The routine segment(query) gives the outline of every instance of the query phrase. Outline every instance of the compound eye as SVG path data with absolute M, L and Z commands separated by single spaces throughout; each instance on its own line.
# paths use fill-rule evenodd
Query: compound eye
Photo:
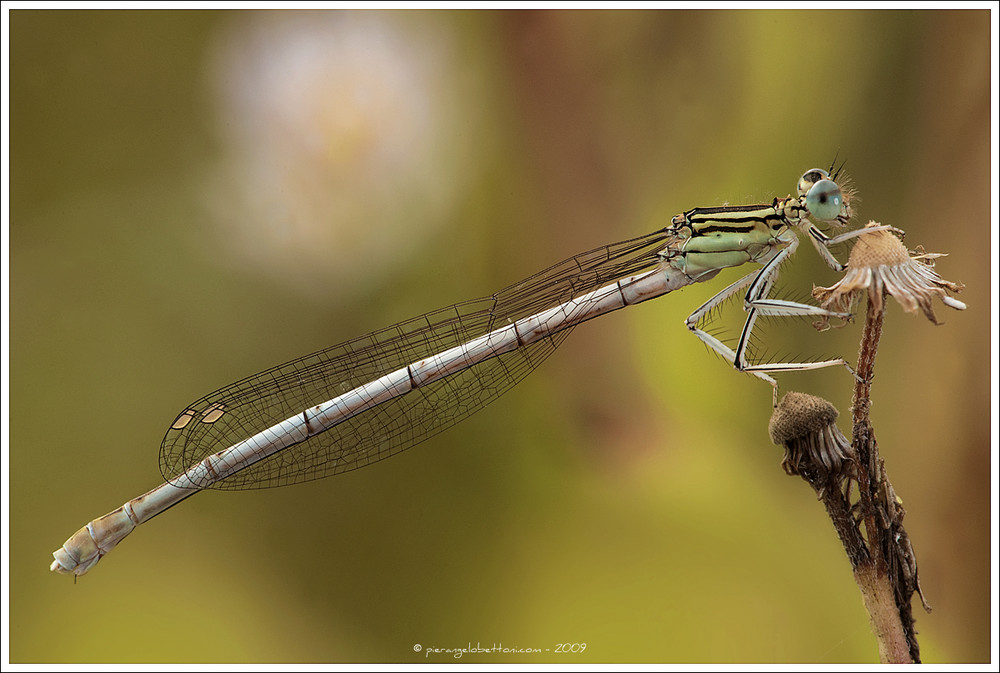
M 810 188 L 806 196 L 806 206 L 812 216 L 823 221 L 832 221 L 838 219 L 843 211 L 844 199 L 840 187 L 830 179 L 821 179 Z
M 829 174 L 826 170 L 815 168 L 804 173 L 798 182 L 797 191 L 799 196 L 803 196 L 807 194 L 812 187 L 818 182 L 825 179 L 829 179 Z

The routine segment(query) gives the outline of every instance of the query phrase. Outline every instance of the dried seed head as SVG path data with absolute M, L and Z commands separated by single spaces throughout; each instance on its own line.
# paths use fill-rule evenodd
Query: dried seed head
M 915 314 L 919 309 L 932 322 L 939 324 L 933 311 L 932 300 L 937 296 L 946 305 L 962 311 L 967 305 L 949 296 L 948 292 L 960 292 L 965 286 L 942 279 L 933 269 L 935 259 L 944 255 L 936 253 L 926 253 L 920 248 L 912 252 L 907 251 L 900 240 L 889 231 L 879 230 L 859 236 L 849 256 L 848 267 L 843 278 L 830 288 L 814 287 L 813 296 L 820 301 L 822 307 L 840 312 L 850 312 L 857 300 L 867 292 L 870 301 L 876 309 L 881 310 L 884 293 L 888 293 L 898 301 L 905 311 Z M 822 319 L 816 325 L 820 330 L 829 327 L 828 320 Z M 878 222 L 871 221 L 866 227 L 880 226 Z
M 903 264 L 908 262 L 910 258 L 907 250 L 901 240 L 888 231 L 880 231 L 860 236 L 850 252 L 848 263 L 848 268 L 861 268 L 865 267 L 876 268 L 880 266 L 894 266 Z M 878 226 L 876 222 L 869 222 L 868 226 Z
M 834 406 L 822 398 L 792 391 L 786 394 L 774 411 L 769 424 L 769 432 L 773 443 L 780 445 L 808 434 L 818 432 L 835 421 L 839 414 Z
M 769 423 L 769 432 L 773 442 L 784 446 L 785 450 L 782 466 L 789 475 L 800 474 L 809 477 L 810 482 L 836 481 L 854 476 L 854 454 L 850 443 L 835 425 L 835 421 L 839 414 L 835 407 L 824 399 L 803 393 L 788 392 L 775 409 Z

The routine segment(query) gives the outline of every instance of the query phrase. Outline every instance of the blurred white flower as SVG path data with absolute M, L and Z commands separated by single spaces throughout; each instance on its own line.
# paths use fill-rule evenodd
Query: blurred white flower
M 420 238 L 447 220 L 454 198 L 460 193 L 475 164 L 465 161 L 458 140 L 469 137 L 472 115 L 452 51 L 447 26 L 410 14 L 387 12 L 241 12 L 220 36 L 211 63 L 211 83 L 217 102 L 223 159 L 210 185 L 209 204 L 226 240 L 225 249 L 241 256 L 236 262 L 289 281 L 305 291 L 352 290 L 358 274 L 377 274 L 412 252 Z

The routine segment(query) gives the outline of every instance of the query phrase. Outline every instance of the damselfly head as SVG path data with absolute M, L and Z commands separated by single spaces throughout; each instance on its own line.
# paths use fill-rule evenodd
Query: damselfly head
M 849 191 L 842 189 L 825 169 L 814 168 L 804 173 L 798 183 L 797 189 L 799 197 L 805 197 L 805 204 L 811 216 L 820 221 L 844 225 L 850 220 L 851 212 L 849 203 L 850 197 Z

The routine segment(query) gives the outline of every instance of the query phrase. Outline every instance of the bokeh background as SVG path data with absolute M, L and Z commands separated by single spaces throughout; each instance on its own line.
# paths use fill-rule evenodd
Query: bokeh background
M 80 581 L 48 572 L 50 553 L 78 527 L 159 483 L 156 448 L 168 424 L 190 400 L 261 369 L 453 302 L 486 295 L 570 255 L 664 227 L 671 215 L 696 206 L 767 201 L 792 191 L 802 171 L 843 158 L 860 196 L 859 223 L 872 218 L 907 230 L 906 244 L 951 254 L 936 267 L 946 279 L 967 283 L 962 314 L 940 306 L 941 327 L 890 306 L 878 366 L 873 419 L 889 474 L 903 501 L 931 615 L 915 607 L 925 662 L 985 662 L 990 658 L 990 304 L 990 14 L 986 11 L 577 11 L 161 12 L 11 11 L 9 643 L 12 662 L 450 662 L 425 648 L 486 647 L 541 648 L 542 654 L 467 654 L 461 662 L 874 662 L 877 649 L 841 546 L 810 488 L 780 471 L 780 450 L 767 439 L 770 388 L 725 366 L 682 328 L 683 318 L 739 272 L 582 326 L 525 382 L 473 419 L 387 462 L 291 489 L 200 494 L 144 526 Z M 761 332 L 770 351 L 793 357 L 855 356 L 860 324 L 821 334 L 774 323 Z M 848 417 L 852 382 L 842 369 L 782 376 L 782 386 L 828 397 Z M 837 280 L 806 244 L 782 278 L 791 297 Z M 561 643 L 587 643 L 582 654 L 545 652 Z

